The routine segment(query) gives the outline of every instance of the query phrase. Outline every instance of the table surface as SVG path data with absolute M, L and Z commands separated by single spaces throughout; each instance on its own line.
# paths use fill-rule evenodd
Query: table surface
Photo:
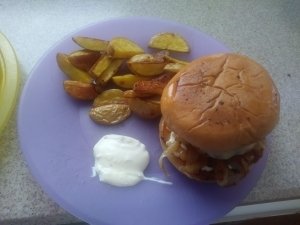
M 14 47 L 19 60 L 23 87 L 33 67 L 46 50 L 66 35 L 86 25 L 111 18 L 123 16 L 149 16 L 176 21 L 200 30 L 221 41 L 233 51 L 245 54 L 255 59 L 266 67 L 271 74 L 281 94 L 281 114 L 280 123 L 271 134 L 272 142 L 270 155 L 265 169 L 257 185 L 241 204 L 275 201 L 286 199 L 296 199 L 300 197 L 300 126 L 300 118 L 298 112 L 300 112 L 300 18 L 298 14 L 300 10 L 300 1 L 295 0 L 233 1 L 235 0 L 193 1 L 170 0 L 164 1 L 129 0 L 87 1 L 76 0 L 70 1 L 36 1 L 0 0 L 0 31 L 6 35 Z M 32 177 L 26 163 L 23 159 L 18 140 L 16 114 L 18 106 L 0 138 L 0 224 L 61 224 L 79 221 L 75 217 L 69 214 L 50 199 Z

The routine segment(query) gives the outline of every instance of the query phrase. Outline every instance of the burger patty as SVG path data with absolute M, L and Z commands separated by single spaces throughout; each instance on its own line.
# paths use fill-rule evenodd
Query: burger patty
M 234 156 L 228 159 L 219 159 L 213 158 L 207 154 L 198 150 L 198 149 L 182 140 L 166 126 L 162 119 L 160 125 L 160 140 L 164 149 L 160 161 L 161 161 L 163 157 L 167 157 L 172 164 L 181 172 L 190 178 L 200 181 L 205 181 L 216 182 L 222 186 L 228 186 L 236 183 L 248 173 L 251 165 L 258 161 L 258 159 L 262 156 L 264 148 L 262 143 L 258 142 L 252 149 L 243 154 Z M 161 166 L 162 162 L 160 162 Z

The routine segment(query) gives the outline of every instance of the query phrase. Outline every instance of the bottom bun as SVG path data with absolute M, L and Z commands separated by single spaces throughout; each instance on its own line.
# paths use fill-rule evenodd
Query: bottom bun
M 215 182 L 221 186 L 229 186 L 235 184 L 244 177 L 249 171 L 251 166 L 261 158 L 264 148 L 262 142 L 258 142 L 251 150 L 241 155 L 236 155 L 226 160 L 213 158 L 207 154 L 199 152 L 199 150 L 182 140 L 166 126 L 162 118 L 159 126 L 160 140 L 163 150 L 160 160 L 161 167 L 163 167 L 162 161 L 165 156 L 168 159 L 176 169 L 190 178 L 199 181 Z

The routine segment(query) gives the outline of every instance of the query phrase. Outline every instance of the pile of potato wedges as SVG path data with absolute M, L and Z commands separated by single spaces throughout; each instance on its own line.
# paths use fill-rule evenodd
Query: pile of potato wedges
M 163 89 L 169 81 L 178 71 L 189 63 L 171 56 L 171 52 L 177 52 L 188 53 L 190 49 L 188 44 L 184 38 L 174 33 L 166 32 L 155 35 L 149 39 L 148 48 L 157 49 L 155 53 L 149 54 L 135 42 L 124 37 L 115 37 L 108 41 L 95 38 L 78 36 L 71 39 L 81 48 L 68 54 L 62 53 L 57 53 L 57 63 L 61 70 L 68 78 L 63 84 L 65 92 L 74 98 L 80 100 L 93 101 L 89 114 L 91 119 L 97 123 L 107 125 L 117 124 L 127 119 L 133 113 L 143 118 L 150 119 L 156 118 L 161 115 L 160 108 L 160 99 Z

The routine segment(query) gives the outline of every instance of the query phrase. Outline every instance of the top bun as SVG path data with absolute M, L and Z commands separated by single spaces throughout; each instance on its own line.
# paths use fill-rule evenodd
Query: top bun
M 261 65 L 247 57 L 237 54 L 229 53 L 206 56 L 195 60 L 181 70 L 173 77 L 164 90 L 161 100 L 161 105 L 162 115 L 167 126 L 181 138 L 196 147 L 205 152 L 218 154 L 240 149 L 248 145 L 261 140 L 274 128 L 278 121 L 279 117 L 280 103 L 279 94 L 269 74 Z

